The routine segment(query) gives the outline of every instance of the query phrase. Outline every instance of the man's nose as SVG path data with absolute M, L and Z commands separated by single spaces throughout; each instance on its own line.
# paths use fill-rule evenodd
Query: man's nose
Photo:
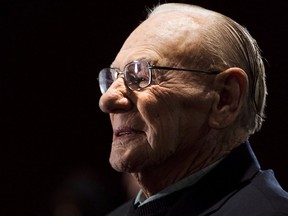
M 119 78 L 115 80 L 105 93 L 101 96 L 99 102 L 99 106 L 102 111 L 106 113 L 110 113 L 125 112 L 131 109 L 132 107 L 132 103 L 128 96 L 129 91 L 130 91 L 126 86 L 122 77 L 119 77 Z

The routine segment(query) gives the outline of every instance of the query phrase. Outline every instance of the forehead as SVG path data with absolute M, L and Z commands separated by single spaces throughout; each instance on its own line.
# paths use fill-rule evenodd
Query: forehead
M 153 60 L 164 59 L 172 59 L 184 61 L 184 59 L 191 55 L 192 53 L 201 42 L 200 32 L 206 25 L 208 20 L 207 18 L 207 14 L 192 13 L 191 11 L 187 12 L 188 11 L 168 10 L 170 11 L 159 11 L 152 15 L 142 23 L 132 32 L 123 45 L 115 60 L 116 61 L 127 63 L 137 59 L 144 59 L 148 58 Z

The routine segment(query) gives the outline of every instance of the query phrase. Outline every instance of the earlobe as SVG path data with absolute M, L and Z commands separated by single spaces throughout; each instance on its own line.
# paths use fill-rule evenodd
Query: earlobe
M 248 90 L 248 78 L 246 73 L 242 69 L 234 67 L 236 68 L 230 68 L 222 72 L 216 76 L 214 83 L 215 94 L 215 98 L 210 112 L 209 121 L 210 127 L 218 129 L 224 128 L 230 125 L 235 121 L 241 110 L 241 109 L 244 104 L 245 100 Z

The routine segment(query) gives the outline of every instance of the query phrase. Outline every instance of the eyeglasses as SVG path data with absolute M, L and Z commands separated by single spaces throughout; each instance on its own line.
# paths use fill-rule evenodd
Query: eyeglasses
M 151 65 L 147 62 L 143 60 L 137 60 L 129 63 L 125 66 L 123 71 L 121 71 L 117 68 L 105 68 L 100 71 L 98 77 L 100 89 L 102 94 L 104 94 L 112 84 L 120 75 L 124 75 L 124 81 L 127 87 L 131 90 L 139 90 L 143 89 L 147 87 L 151 84 L 152 80 L 152 69 L 165 70 L 172 70 L 192 72 L 198 73 L 213 74 L 217 74 L 221 71 L 210 71 L 196 70 L 184 68 L 178 68 L 166 67 Z

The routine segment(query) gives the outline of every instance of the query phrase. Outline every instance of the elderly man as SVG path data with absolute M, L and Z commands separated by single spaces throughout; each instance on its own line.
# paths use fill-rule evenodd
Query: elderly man
M 242 215 L 288 215 L 288 194 L 280 187 L 271 170 L 262 171 L 248 141 L 248 137 L 261 128 L 264 114 L 266 91 L 264 66 L 256 43 L 246 29 L 227 17 L 215 12 L 191 5 L 170 3 L 158 6 L 149 15 L 131 34 L 126 41 L 110 67 L 102 70 L 99 74 L 99 81 L 102 94 L 99 104 L 102 111 L 110 114 L 113 131 L 113 139 L 110 160 L 112 167 L 119 172 L 127 172 L 134 176 L 141 189 L 136 198 L 115 210 L 111 215 Z

